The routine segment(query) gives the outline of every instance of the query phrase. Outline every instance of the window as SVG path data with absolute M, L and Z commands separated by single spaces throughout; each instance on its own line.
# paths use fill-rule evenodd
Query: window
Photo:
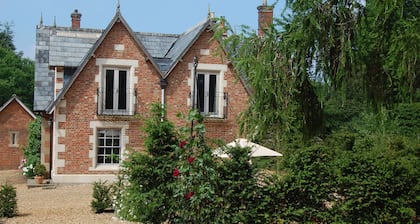
M 135 94 L 129 87 L 129 73 L 127 69 L 114 69 L 108 68 L 104 70 L 103 83 L 103 87 L 98 90 L 98 94 L 100 101 L 98 101 L 98 114 L 109 115 L 130 115 L 134 114 L 134 106 L 130 106 L 130 98 L 133 98 Z
M 97 97 L 95 100 L 97 103 L 97 115 L 122 115 L 126 116 L 135 114 L 137 105 L 137 93 L 135 86 L 138 81 L 135 75 L 138 64 L 138 60 L 115 59 L 105 58 L 96 58 L 96 64 L 99 68 L 98 73 L 95 77 L 95 82 L 98 82 Z
M 190 79 L 188 80 L 191 90 L 190 94 L 188 98 L 188 104 L 191 105 L 194 103 L 194 107 L 198 109 L 202 114 L 204 116 L 212 118 L 227 118 L 227 104 L 228 102 L 227 93 L 224 91 L 227 86 L 227 81 L 225 78 L 225 74 L 228 69 L 228 66 L 223 64 L 214 64 L 198 63 L 196 69 L 194 67 L 194 63 L 189 63 L 188 66 L 191 73 Z
M 20 146 L 18 144 L 18 132 L 10 132 L 10 142 L 9 146 L 12 147 L 16 147 Z
M 97 165 L 102 165 L 119 164 L 120 160 L 121 152 L 121 130 L 119 129 L 100 129 L 99 131 L 98 129 L 97 156 Z
M 216 116 L 220 114 L 221 107 L 220 103 L 222 100 L 223 94 L 218 91 L 219 88 L 218 83 L 218 75 L 213 73 L 205 72 L 197 72 L 197 86 L 196 101 L 196 105 L 200 112 L 208 116 Z
M 104 98 L 105 104 L 105 110 L 110 110 L 114 111 L 119 110 L 123 110 L 123 111 L 127 110 L 127 70 L 111 69 L 106 69 L 105 76 L 105 100 Z

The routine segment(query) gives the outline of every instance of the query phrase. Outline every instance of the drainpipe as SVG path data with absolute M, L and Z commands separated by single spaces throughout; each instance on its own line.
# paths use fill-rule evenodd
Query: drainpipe
M 53 159 L 52 161 L 53 153 L 52 155 L 53 151 L 53 120 L 52 116 L 50 117 L 49 117 L 48 121 L 50 133 L 50 145 L 49 154 L 50 152 L 49 159 L 49 179 L 52 179 L 52 165 Z
M 165 89 L 167 85 L 168 84 L 166 79 L 162 79 L 160 80 L 161 94 L 161 104 L 162 110 L 161 121 L 163 121 L 165 115 L 164 112 L 165 99 Z
M 197 75 L 198 57 L 196 56 L 194 56 L 193 63 L 194 68 L 193 73 L 193 85 L 192 102 L 192 110 L 195 110 L 196 108 L 195 102 L 196 90 Z M 192 119 L 191 123 L 190 136 L 191 140 L 193 136 L 193 131 L 194 121 Z

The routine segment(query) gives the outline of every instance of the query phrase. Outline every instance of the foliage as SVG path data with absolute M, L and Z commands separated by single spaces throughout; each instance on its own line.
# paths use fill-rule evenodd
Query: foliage
M 105 181 L 95 181 L 93 184 L 93 198 L 91 202 L 91 207 L 93 211 L 97 213 L 101 213 L 108 209 L 112 208 L 112 193 L 113 185 L 105 183 L 107 182 Z
M 410 136 L 419 140 L 420 138 L 420 103 L 413 103 L 411 104 L 399 104 L 390 112 L 391 116 L 390 117 L 392 124 L 390 128 L 391 133 L 407 136 Z
M 222 44 L 222 49 L 233 63 L 239 77 L 244 80 L 252 91 L 247 108 L 240 116 L 241 132 L 251 139 L 274 139 L 275 144 L 285 144 L 292 136 L 301 135 L 306 142 L 314 136 L 321 136 L 329 133 L 340 124 L 335 119 L 348 119 L 360 112 L 372 108 L 377 113 L 381 113 L 382 108 L 389 108 L 401 102 L 411 103 L 418 100 L 420 79 L 418 75 L 419 67 L 418 57 L 420 38 L 417 1 L 382 1 L 336 0 L 321 1 L 309 0 L 288 0 L 282 17 L 276 20 L 273 26 L 269 27 L 261 37 L 245 28 L 241 33 L 236 33 L 226 23 L 226 28 L 218 31 L 216 37 Z M 357 106 L 362 110 L 345 111 L 349 113 L 336 113 L 335 108 L 343 108 Z M 226 38 L 223 33 L 233 33 Z M 373 107 L 367 107 L 366 102 Z
M 283 200 L 286 206 L 282 210 L 285 220 L 303 222 L 310 221 L 348 223 L 408 223 L 415 214 L 415 209 L 418 205 L 417 196 L 420 192 L 418 178 L 420 174 L 417 168 L 420 164 L 420 160 L 416 153 L 419 149 L 418 145 L 412 144 L 403 138 L 399 137 L 378 135 L 367 135 L 346 130 L 342 130 L 331 135 L 322 142 L 318 142 L 308 147 L 286 153 L 287 157 L 283 161 L 287 174 L 284 178 L 281 186 L 284 193 Z
M 41 118 L 37 117 L 36 119 L 29 124 L 28 133 L 28 145 L 26 145 L 23 149 L 23 153 L 25 157 L 24 164 L 21 165 L 23 170 L 26 177 L 31 178 L 36 175 L 34 173 L 34 169 L 35 165 L 40 163 L 40 159 L 41 137 Z
M 137 152 L 130 152 L 127 160 L 123 163 L 124 168 L 120 176 L 119 187 L 115 204 L 115 208 L 120 218 L 145 223 L 239 223 L 267 223 L 280 220 L 278 215 L 272 213 L 277 207 L 271 198 L 278 193 L 268 185 L 264 185 L 264 178 L 255 178 L 257 170 L 253 165 L 249 163 L 248 149 L 234 148 L 225 149 L 232 155 L 232 160 L 222 160 L 214 156 L 211 149 L 206 145 L 204 136 L 205 132 L 201 115 L 196 111 L 192 110 L 186 117 L 186 123 L 193 126 L 180 127 L 176 135 L 172 127 L 171 123 L 162 117 L 162 111 L 156 110 L 159 105 L 155 105 L 154 111 L 145 126 L 145 131 L 152 134 L 147 137 L 147 148 L 148 154 Z M 165 153 L 157 153 L 156 148 L 163 149 Z
M 0 48 L 2 48 L 9 49 L 13 51 L 16 50 L 15 45 L 14 47 L 13 41 L 14 35 L 12 29 L 11 31 L 12 25 L 13 24 L 5 23 L 0 23 Z
M 43 176 L 47 173 L 47 169 L 46 169 L 45 165 L 44 165 L 40 163 L 36 164 L 33 170 L 34 175 L 37 176 Z
M 15 52 L 15 48 L 13 44 L 13 33 L 9 24 L 0 24 L 0 105 L 3 105 L 6 101 L 10 99 L 13 94 L 16 94 L 28 108 L 32 108 L 33 100 L 34 72 L 34 62 L 29 59 L 22 57 L 23 53 L 19 52 L 20 53 Z
M 145 123 L 144 130 L 147 135 L 145 141 L 147 154 L 132 151 L 128 154 L 128 158 L 123 162 L 123 169 L 120 176 L 119 189 L 117 194 L 116 207 L 117 214 L 122 218 L 127 220 L 151 223 L 160 223 L 172 216 L 172 211 L 169 211 L 171 200 L 166 200 L 171 197 L 171 183 L 175 181 L 172 176 L 173 165 L 177 157 L 174 153 L 174 145 L 176 145 L 177 140 L 175 136 L 173 124 L 161 116 L 165 114 L 165 110 L 158 104 L 153 104 L 150 116 L 144 119 Z
M 0 186 L 0 218 L 3 217 L 10 217 L 8 218 L 15 216 L 17 213 L 17 207 L 16 190 L 13 186 L 8 184 L 5 184 Z

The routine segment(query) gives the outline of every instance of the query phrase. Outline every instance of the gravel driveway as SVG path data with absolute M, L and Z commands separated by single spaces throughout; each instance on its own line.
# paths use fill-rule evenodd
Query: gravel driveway
M 50 189 L 44 189 L 39 187 L 35 188 L 28 188 L 26 184 L 26 180 L 20 175 L 18 171 L 0 171 L 0 185 L 4 184 L 6 181 L 11 184 L 16 188 L 17 193 L 18 215 L 12 218 L 6 218 L 0 219 L 0 224 L 25 223 L 35 224 L 38 223 L 46 224 L 85 223 L 92 224 L 101 223 L 126 223 L 115 218 L 113 213 L 108 213 L 96 214 L 91 210 L 90 203 L 92 199 L 92 184 L 87 184 L 67 185 L 62 184 Z

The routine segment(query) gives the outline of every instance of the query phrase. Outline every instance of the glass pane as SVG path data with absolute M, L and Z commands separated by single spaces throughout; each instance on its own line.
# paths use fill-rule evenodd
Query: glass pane
M 104 156 L 98 156 L 97 161 L 99 163 L 104 163 Z
M 204 98 L 205 88 L 204 90 L 205 84 L 205 76 L 202 74 L 198 74 L 197 81 L 197 106 L 200 112 L 204 112 Z
M 104 154 L 105 153 L 105 149 L 103 148 L 99 148 L 98 150 L 98 154 Z
M 105 109 L 113 109 L 113 102 L 114 80 L 114 71 L 112 70 L 106 70 L 105 89 Z
M 216 79 L 216 75 L 210 75 L 209 79 L 209 111 L 207 112 L 216 112 Z
M 120 144 L 120 140 L 118 139 L 114 139 L 113 144 L 113 146 L 119 146 Z
M 114 148 L 113 150 L 113 154 L 118 155 L 119 155 L 119 148 Z
M 111 163 L 111 157 L 110 156 L 106 156 L 105 159 L 105 163 Z
M 105 153 L 108 155 L 112 154 L 111 153 L 111 148 L 106 148 Z
M 127 72 L 125 71 L 119 71 L 119 82 L 118 101 L 118 109 L 126 109 L 127 99 Z
M 112 146 L 112 139 L 106 139 L 106 146 Z
M 99 143 L 98 141 L 99 146 L 104 146 L 104 139 L 99 139 Z

